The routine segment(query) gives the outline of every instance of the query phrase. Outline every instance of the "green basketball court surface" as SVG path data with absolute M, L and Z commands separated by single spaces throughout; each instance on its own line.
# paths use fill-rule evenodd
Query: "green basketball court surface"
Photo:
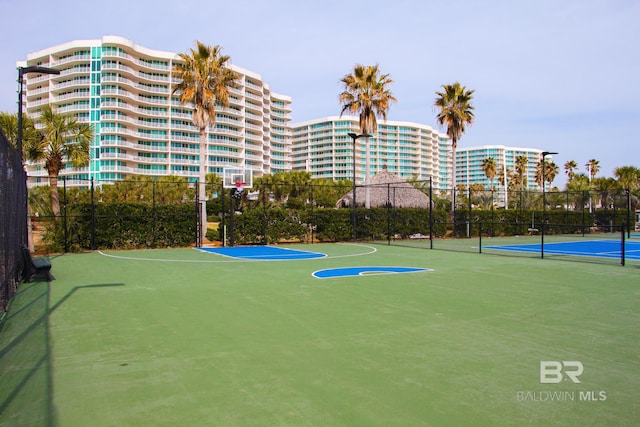
M 235 258 L 191 249 L 94 252 L 52 257 L 54 281 L 22 284 L 2 322 L 0 337 L 0 426 L 571 426 L 632 426 L 640 424 L 640 270 L 637 264 L 628 266 L 407 248 L 379 245 L 317 244 L 290 246 L 297 251 L 308 251 L 326 256 L 272 261 Z M 375 272 L 318 279 L 312 274 L 327 269 L 352 269 Z

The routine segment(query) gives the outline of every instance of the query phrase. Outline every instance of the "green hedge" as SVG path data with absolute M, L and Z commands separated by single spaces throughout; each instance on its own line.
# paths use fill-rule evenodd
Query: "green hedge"
M 53 238 L 49 243 L 58 248 L 66 248 L 71 251 L 92 248 L 92 217 L 95 217 L 95 225 L 94 248 L 99 249 L 121 249 L 167 247 L 182 247 L 191 245 L 195 241 L 196 229 L 196 214 L 193 204 L 164 205 L 152 207 L 144 204 L 119 202 L 117 203 L 97 203 L 93 212 L 91 203 L 79 203 L 69 207 L 66 211 L 66 217 L 55 223 L 56 231 L 50 234 Z M 66 246 L 64 240 L 65 234 L 63 228 L 66 224 Z
M 64 218 L 50 222 L 45 238 L 51 251 L 76 251 L 90 249 L 120 249 L 166 247 L 184 247 L 194 244 L 196 231 L 196 213 L 193 204 L 162 205 L 153 207 L 145 204 L 119 202 L 115 203 L 97 203 L 94 208 L 90 203 L 76 203 L 63 209 Z M 527 234 L 530 228 L 541 228 L 543 218 L 542 212 L 533 210 L 456 210 L 455 225 L 446 209 L 433 211 L 433 230 L 430 230 L 430 216 L 428 210 L 407 208 L 357 208 L 357 239 L 364 240 L 406 239 L 418 233 L 427 236 L 432 232 L 434 237 L 457 237 L 478 236 L 481 225 L 483 235 L 502 236 Z M 268 244 L 280 242 L 309 242 L 313 233 L 315 240 L 328 242 L 349 241 L 353 238 L 352 209 L 314 208 L 286 208 L 279 205 L 249 209 L 234 216 L 234 244 Z M 549 210 L 545 212 L 546 234 L 588 233 L 595 229 L 610 231 L 610 224 L 618 229 L 627 219 L 626 209 L 607 210 L 601 209 L 592 212 L 580 211 Z M 220 239 L 220 231 L 209 230 L 207 237 Z M 225 223 L 228 228 L 231 222 L 227 216 Z

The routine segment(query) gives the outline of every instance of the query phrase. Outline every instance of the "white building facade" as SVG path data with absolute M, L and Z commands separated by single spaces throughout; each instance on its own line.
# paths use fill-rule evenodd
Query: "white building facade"
M 148 49 L 119 36 L 106 36 L 95 40 L 76 40 L 29 54 L 19 66 L 42 66 L 60 70 L 60 75 L 29 73 L 24 76 L 23 111 L 36 120 L 44 105 L 51 104 L 57 112 L 74 115 L 79 121 L 92 124 L 95 134 L 90 151 L 90 164 L 83 168 L 67 167 L 60 172 L 67 185 L 85 186 L 91 178 L 99 182 L 121 181 L 136 176 L 183 176 L 194 182 L 199 177 L 199 131 L 193 124 L 191 106 L 181 104 L 173 91 L 177 81 L 172 78 L 171 71 L 179 57 L 177 53 Z M 216 123 L 207 130 L 207 173 L 221 174 L 225 167 L 251 169 L 255 177 L 284 171 L 301 170 L 310 172 L 313 178 L 334 180 L 353 179 L 354 147 L 350 132 L 359 133 L 358 118 L 353 116 L 332 116 L 291 124 L 292 98 L 272 91 L 259 74 L 231 64 L 230 68 L 240 75 L 237 88 L 230 88 L 230 107 L 217 109 Z M 380 121 L 373 137 L 357 139 L 355 149 L 356 183 L 361 184 L 385 167 L 392 173 L 406 180 L 432 181 L 434 189 L 445 191 L 451 189 L 452 149 L 447 135 L 424 124 L 400 121 Z M 527 188 L 535 189 L 535 168 L 543 151 L 536 149 L 488 145 L 468 148 L 458 147 L 456 153 L 456 182 L 467 186 L 479 182 L 489 189 L 491 184 L 481 167 L 484 159 L 492 156 L 499 167 L 498 174 L 506 175 L 507 168 L 514 172 L 516 158 L 522 155 L 528 157 Z M 48 183 L 47 172 L 42 164 L 28 164 L 29 185 L 44 185 Z M 499 180 L 496 176 L 493 186 L 497 188 Z
M 199 168 L 199 131 L 192 123 L 192 108 L 179 102 L 177 95 L 171 95 L 176 83 L 170 72 L 179 58 L 176 53 L 153 50 L 135 44 L 130 40 L 115 36 L 106 36 L 96 40 L 79 40 L 52 47 L 30 54 L 19 66 L 42 66 L 60 70 L 60 75 L 28 73 L 25 77 L 23 102 L 25 114 L 37 119 L 42 106 L 50 103 L 58 113 L 74 114 L 79 121 L 93 124 L 95 137 L 91 144 L 89 167 L 78 169 L 69 166 L 60 173 L 70 185 L 86 185 L 87 180 L 118 181 L 139 175 L 157 177 L 173 175 L 186 177 L 191 181 L 197 180 Z M 240 75 L 237 88 L 230 89 L 230 107 L 217 109 L 216 124 L 207 130 L 207 173 L 216 173 L 221 176 L 224 167 L 251 169 L 255 176 L 290 170 L 291 130 L 290 126 L 291 98 L 272 91 L 258 74 L 231 64 L 230 68 Z M 28 168 L 30 185 L 47 184 L 47 173 L 43 166 L 30 164 Z
M 513 173 L 516 171 L 516 159 L 521 156 L 526 157 L 526 190 L 541 190 L 535 179 L 537 166 L 542 157 L 542 150 L 532 148 L 510 147 L 499 145 L 487 145 L 465 148 L 457 147 L 456 154 L 456 168 L 457 184 L 464 184 L 467 188 L 472 184 L 482 184 L 487 189 L 504 187 L 500 182 L 509 184 L 509 171 Z M 492 183 L 486 175 L 483 168 L 483 163 L 488 157 L 493 157 L 496 167 L 496 175 Z M 552 156 L 547 156 L 546 161 L 552 161 Z
M 392 173 L 406 180 L 412 179 L 424 181 L 432 179 L 434 188 L 443 189 L 450 185 L 451 161 L 451 148 L 446 135 L 426 125 L 400 121 L 378 122 L 377 130 L 370 139 L 358 138 L 355 145 L 355 168 L 356 182 L 360 184 L 365 182 L 367 167 L 367 142 L 369 155 L 369 176 L 373 176 L 385 167 Z M 348 116 L 332 116 L 293 124 L 292 169 L 311 172 L 312 177 L 333 180 L 353 179 L 354 143 L 349 133 L 360 133 L 358 117 Z

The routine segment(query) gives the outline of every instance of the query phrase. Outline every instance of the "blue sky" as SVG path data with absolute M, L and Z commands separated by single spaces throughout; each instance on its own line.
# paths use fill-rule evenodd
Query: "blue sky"
M 458 81 L 475 91 L 476 120 L 459 142 L 460 147 L 494 144 L 535 148 L 560 152 L 553 160 L 561 167 L 568 160 L 575 160 L 584 173 L 584 164 L 593 157 L 601 162 L 600 176 L 613 176 L 614 167 L 640 164 L 640 0 L 401 0 L 389 1 L 367 0 L 235 0 L 231 1 L 199 0 L 112 0 L 105 2 L 82 0 L 0 0 L 0 41 L 0 111 L 17 112 L 16 61 L 26 59 L 26 54 L 76 39 L 97 39 L 105 35 L 119 35 L 147 48 L 175 52 L 186 52 L 198 40 L 211 45 L 221 45 L 234 64 L 260 74 L 273 91 L 293 97 L 293 122 L 339 114 L 340 79 L 358 64 L 377 65 L 394 80 L 391 90 L 399 101 L 390 107 L 388 118 L 437 126 L 433 101 L 441 85 Z M 565 181 L 563 172 L 553 184 L 563 186 Z

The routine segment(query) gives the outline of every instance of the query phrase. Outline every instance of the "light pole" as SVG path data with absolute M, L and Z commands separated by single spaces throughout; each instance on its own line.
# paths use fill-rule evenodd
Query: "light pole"
M 546 183 L 545 166 L 546 162 L 545 157 L 549 155 L 559 154 L 556 152 L 543 151 L 541 154 L 542 156 L 542 184 L 543 206 L 543 212 L 541 232 L 541 258 L 544 258 L 544 239 L 546 223 L 546 191 L 545 193 Z
M 23 79 L 25 74 L 31 73 L 52 74 L 56 75 L 60 74 L 60 71 L 55 69 L 39 66 L 30 66 L 26 67 L 18 67 L 18 82 L 19 86 L 18 95 L 18 125 L 16 146 L 24 169 L 23 146 L 23 115 L 22 111 L 23 97 Z M 25 215 L 27 216 L 25 219 L 25 233 L 22 239 L 29 238 L 28 198 L 27 179 L 26 170 L 25 172 Z M 32 242 L 28 241 L 29 249 L 32 249 Z
M 356 229 L 356 143 L 357 139 L 362 137 L 367 138 L 372 135 L 365 133 L 361 134 L 357 134 L 353 132 L 347 134 L 352 138 L 353 144 L 353 152 L 352 173 L 353 183 L 352 190 L 353 194 L 352 205 L 352 228 L 354 244 L 357 240 Z
M 22 125 L 23 117 L 22 119 L 23 79 L 24 75 L 30 73 L 52 74 L 56 75 L 60 74 L 60 71 L 55 69 L 45 67 L 37 66 L 31 66 L 27 67 L 18 67 L 18 81 L 19 85 L 18 104 L 18 125 L 17 148 L 19 153 L 22 159 L 22 142 L 23 132 Z

